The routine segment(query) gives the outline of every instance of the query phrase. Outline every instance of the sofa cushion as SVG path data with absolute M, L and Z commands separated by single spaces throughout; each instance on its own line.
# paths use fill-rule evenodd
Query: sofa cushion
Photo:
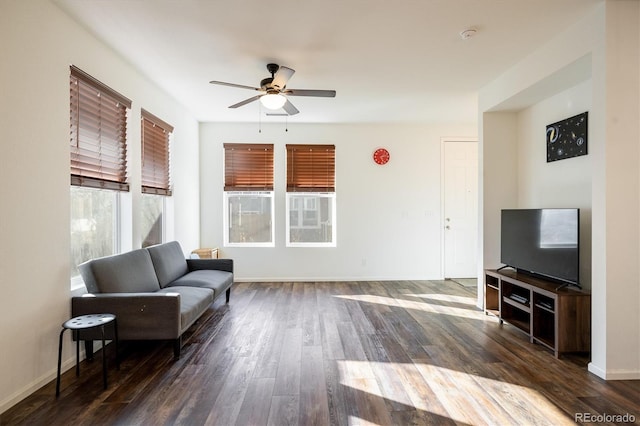
M 169 284 L 168 288 L 171 288 L 175 286 L 189 286 L 213 289 L 215 293 L 214 297 L 217 298 L 220 293 L 226 291 L 233 283 L 233 274 L 229 272 L 217 270 L 196 270 L 181 277 Z
M 212 302 L 214 298 L 214 294 L 211 289 L 192 287 L 173 286 L 175 287 L 166 288 L 159 290 L 158 293 L 180 293 L 180 315 L 181 319 L 180 330 L 181 334 L 184 331 L 195 322 Z
M 138 249 L 126 253 L 90 260 L 78 266 L 88 291 L 92 293 L 122 293 L 151 292 L 158 291 L 160 288 L 154 267 L 149 254 L 146 249 Z
M 186 259 L 180 245 L 176 240 L 171 242 L 157 245 L 145 248 L 150 254 L 160 286 L 163 288 L 183 275 L 187 274 L 188 270 Z

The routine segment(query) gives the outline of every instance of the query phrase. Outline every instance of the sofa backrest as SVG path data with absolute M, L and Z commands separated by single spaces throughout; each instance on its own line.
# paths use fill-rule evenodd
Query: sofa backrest
M 88 291 L 92 293 L 118 293 L 149 292 L 158 291 L 160 287 L 149 253 L 144 249 L 138 249 L 126 253 L 90 260 L 78 266 Z
M 163 288 L 177 279 L 188 273 L 188 268 L 185 256 L 180 245 L 177 241 L 170 242 L 148 247 L 145 249 L 149 252 L 158 279 L 159 285 Z

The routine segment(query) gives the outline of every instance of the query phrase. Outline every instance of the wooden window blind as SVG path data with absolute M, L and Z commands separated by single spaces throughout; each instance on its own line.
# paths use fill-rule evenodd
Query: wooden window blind
M 170 135 L 173 131 L 173 127 L 142 108 L 141 112 L 142 132 L 142 172 L 141 177 L 143 193 L 171 196 L 170 181 L 170 156 L 169 147 Z
M 76 67 L 70 66 L 70 149 L 71 183 L 73 185 L 124 191 L 128 191 L 127 174 L 127 149 L 126 140 L 128 111 L 131 106 L 131 101 Z
M 273 158 L 273 144 L 250 144 L 224 143 L 225 161 L 225 191 L 272 191 L 274 187 L 273 180 L 274 173 Z
M 335 192 L 335 145 L 286 145 L 287 157 L 287 192 Z

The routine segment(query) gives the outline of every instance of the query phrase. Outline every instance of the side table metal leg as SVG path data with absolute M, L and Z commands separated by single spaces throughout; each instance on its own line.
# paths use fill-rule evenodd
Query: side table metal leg
M 84 340 L 85 349 L 86 359 L 89 361 L 93 361 L 93 340 Z
M 76 340 L 76 377 L 79 377 L 80 371 L 79 359 L 80 357 L 80 349 L 79 351 L 80 345 L 80 337 L 79 330 L 76 330 L 72 333 L 74 333 Z
M 56 392 L 56 398 L 59 396 L 60 392 L 61 370 L 61 359 L 62 353 L 63 335 L 66 330 L 67 329 L 63 328 L 60 333 L 59 338 L 58 358 L 57 371 Z
M 107 372 L 106 357 L 105 353 L 106 351 L 105 338 L 104 325 L 101 326 L 102 349 L 103 373 L 103 377 L 104 389 L 107 389 Z
M 114 330 L 115 340 L 116 360 L 117 368 L 119 371 L 120 366 L 119 359 L 119 349 L 118 345 L 119 343 L 118 332 L 117 319 L 118 318 L 114 319 Z

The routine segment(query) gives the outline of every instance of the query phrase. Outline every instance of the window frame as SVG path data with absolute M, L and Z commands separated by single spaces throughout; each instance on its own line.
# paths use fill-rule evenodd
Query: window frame
M 286 197 L 286 209 L 287 213 L 286 220 L 286 247 L 337 247 L 336 206 L 336 196 L 335 192 L 287 192 Z M 291 242 L 291 205 L 293 197 L 304 197 L 325 198 L 329 198 L 331 203 L 330 213 L 331 215 L 331 241 L 327 242 Z M 313 229 L 322 228 L 322 223 L 319 213 L 318 218 L 319 227 L 305 226 L 303 221 L 302 226 L 297 226 L 292 229 Z M 305 212 L 304 204 L 298 211 Z M 319 211 L 320 208 L 319 204 L 317 210 Z
M 171 141 L 174 127 L 145 109 L 141 109 L 140 121 L 141 125 L 141 197 L 158 197 L 161 204 L 160 244 L 166 241 L 167 209 L 167 197 L 172 197 L 171 172 Z M 141 247 L 147 247 L 144 243 L 146 235 L 140 234 Z M 142 206 L 145 204 L 141 202 L 140 214 L 141 226 L 144 213 Z
M 81 186 L 129 192 L 127 162 L 128 157 L 127 142 L 128 122 L 131 104 L 130 100 L 71 64 L 70 69 L 70 159 L 71 185 Z
M 223 246 L 228 247 L 275 247 L 275 204 L 274 181 L 274 145 L 259 143 L 223 143 L 223 176 L 224 180 L 223 203 Z M 230 241 L 231 212 L 230 197 L 262 197 L 270 199 L 270 228 L 271 240 L 267 242 L 244 242 Z
M 123 243 L 124 213 L 123 203 L 130 203 L 130 186 L 128 182 L 128 128 L 131 105 L 130 100 L 75 66 L 70 65 L 70 191 L 75 187 L 93 191 L 107 191 L 113 193 L 112 255 L 121 252 Z M 84 284 L 80 274 L 71 276 L 70 272 L 70 285 L 72 291 L 79 290 Z M 92 92 L 99 99 L 91 98 Z M 125 193 L 128 201 L 122 200 Z M 70 192 L 70 202 L 73 196 Z M 74 271 L 77 264 L 70 271 Z
M 114 211 L 112 217 L 113 225 L 113 240 L 114 254 L 121 252 L 122 242 L 122 224 L 123 220 L 122 215 L 122 211 L 123 199 L 122 201 L 123 192 L 110 189 L 90 187 L 91 186 L 70 185 L 70 191 L 75 187 L 83 190 L 111 192 L 114 198 L 113 207 Z M 84 286 L 84 281 L 79 273 L 76 275 L 70 275 L 70 282 L 71 290 L 76 290 Z M 70 192 L 70 200 L 73 195 Z M 73 271 L 74 267 L 71 267 L 70 270 Z M 76 268 L 79 265 L 75 265 Z
M 163 243 L 167 241 L 167 233 L 166 229 L 167 219 L 167 202 L 168 196 L 158 194 L 150 193 L 142 193 L 140 198 L 149 197 L 158 198 L 161 203 L 161 213 L 162 217 L 160 229 L 160 241 L 157 243 Z M 145 239 L 145 235 L 140 234 L 140 243 L 142 248 L 148 247 L 150 245 L 144 245 Z M 141 227 L 143 222 L 142 217 L 144 212 L 142 207 L 143 203 L 141 198 L 140 219 L 141 220 L 140 227 Z
M 275 202 L 274 191 L 224 191 L 223 196 L 225 213 L 223 219 L 224 239 L 223 243 L 225 247 L 275 247 Z M 271 241 L 267 242 L 230 242 L 230 221 L 231 213 L 229 210 L 229 197 L 262 197 L 270 199 L 270 217 L 271 215 L 270 225 Z
M 335 185 L 335 145 L 309 144 L 286 144 L 286 179 L 287 185 L 286 200 L 285 241 L 287 247 L 337 247 L 337 228 L 336 223 L 337 209 Z M 297 197 L 330 198 L 330 204 L 331 242 L 295 242 L 291 241 L 292 228 L 291 213 Z M 316 227 L 304 225 L 304 213 L 308 200 L 304 199 L 298 209 L 298 216 L 302 215 L 302 226 L 300 223 L 301 217 L 298 217 L 298 225 L 292 229 L 316 229 Z M 317 222 L 323 227 L 320 214 L 318 214 Z M 319 212 L 321 208 L 319 202 L 315 210 Z
M 171 171 L 170 150 L 171 138 L 174 128 L 169 124 L 144 109 L 141 109 L 141 188 L 143 194 L 151 194 L 167 196 L 172 196 L 171 183 Z

